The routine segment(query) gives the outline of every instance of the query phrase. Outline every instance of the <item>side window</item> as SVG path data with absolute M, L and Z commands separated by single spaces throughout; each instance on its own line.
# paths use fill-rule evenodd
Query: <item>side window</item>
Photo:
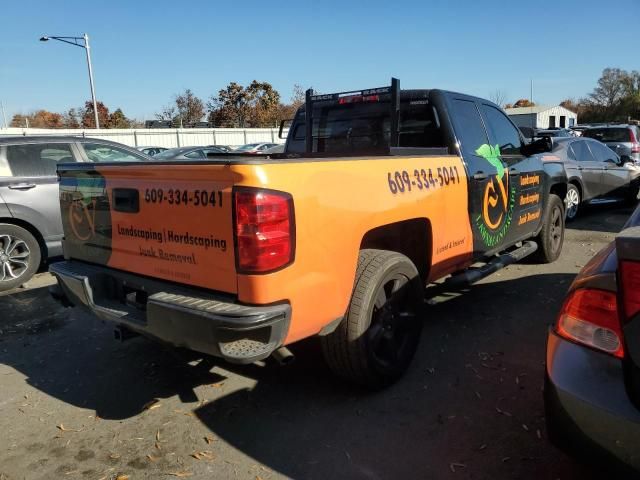
M 428 104 L 426 100 L 418 100 L 406 103 L 402 103 L 400 108 L 399 129 L 399 145 L 402 147 L 445 147 L 446 145 L 436 117 L 437 114 L 434 107 Z
M 573 144 L 572 144 L 567 147 L 567 157 L 571 160 L 576 161 L 577 159 L 576 155 L 573 149 Z
M 618 161 L 617 155 L 613 151 L 613 150 L 606 146 L 595 142 L 588 142 L 588 145 L 592 153 L 596 160 L 600 162 L 613 161 L 617 163 Z
M 572 143 L 572 147 L 574 152 L 575 158 L 578 162 L 595 161 L 595 159 L 592 154 L 587 145 L 587 141 L 577 141 Z
M 484 117 L 489 134 L 491 145 L 499 144 L 501 155 L 520 155 L 521 142 L 521 138 L 518 130 L 501 111 L 494 107 L 489 105 L 482 104 L 480 108 Z
M 186 154 L 185 155 L 186 158 L 196 159 L 200 159 L 204 157 L 204 153 L 200 150 L 195 150 L 197 151 L 190 152 Z
M 92 162 L 100 163 L 103 162 L 135 162 L 144 160 L 143 157 L 139 157 L 132 153 L 114 146 L 104 144 L 92 143 L 83 143 L 82 146 L 83 146 L 88 158 Z
M 456 135 L 462 144 L 461 149 L 464 155 L 477 155 L 476 150 L 481 146 L 488 143 L 488 138 L 478 111 L 474 102 L 455 98 L 452 102 L 452 117 L 456 128 Z
M 56 176 L 56 167 L 58 163 L 64 163 L 75 162 L 71 149 L 70 144 L 28 144 L 26 145 L 8 145 L 6 150 L 7 160 L 11 174 L 15 177 L 35 177 Z

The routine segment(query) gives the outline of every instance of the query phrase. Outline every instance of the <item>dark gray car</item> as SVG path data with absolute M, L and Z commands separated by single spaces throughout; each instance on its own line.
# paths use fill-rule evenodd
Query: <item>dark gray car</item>
M 624 160 L 629 160 L 640 164 L 640 127 L 633 125 L 609 125 L 586 129 L 583 133 L 583 136 L 595 139 L 605 144 L 619 155 Z
M 130 161 L 151 161 L 150 157 L 118 143 L 98 139 L 54 136 L 39 137 L 18 136 L 0 138 L 0 292 L 24 284 L 36 272 L 43 261 L 62 254 L 61 242 L 63 235 L 59 205 L 56 167 L 58 163 Z
M 615 475 L 608 474 L 608 478 L 637 478 L 640 471 L 640 332 L 640 209 L 638 207 L 614 242 L 597 254 L 580 272 L 570 288 L 554 327 L 548 334 L 544 396 L 548 434 L 553 443 L 585 458 L 599 458 L 629 467 L 636 471 Z
M 637 198 L 640 179 L 640 169 L 632 163 L 625 162 L 612 150 L 603 144 L 593 139 L 581 137 L 554 138 L 552 153 L 560 158 L 564 162 L 569 181 L 567 194 L 565 199 L 567 220 L 573 220 L 578 214 L 581 207 L 588 204 L 601 204 L 627 201 L 632 202 Z
M 200 160 L 206 160 L 209 154 L 213 154 L 228 153 L 226 147 L 208 146 L 193 146 L 189 147 L 182 147 L 169 149 L 155 155 L 153 160 L 162 161 L 177 161 Z

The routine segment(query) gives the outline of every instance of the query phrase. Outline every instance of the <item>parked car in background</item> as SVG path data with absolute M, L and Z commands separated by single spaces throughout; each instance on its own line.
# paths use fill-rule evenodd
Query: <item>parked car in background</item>
M 638 207 L 615 240 L 590 260 L 581 271 L 571 286 L 553 329 L 548 334 L 544 396 L 547 427 L 549 438 L 556 445 L 583 458 L 597 459 L 609 462 L 609 467 L 619 464 L 635 470 L 609 478 L 638 478 L 640 467 L 640 325 L 640 225 L 640 209 Z
M 150 157 L 124 145 L 109 141 L 88 138 L 47 136 L 43 137 L 16 136 L 0 138 L 0 292 L 19 286 L 29 280 L 43 262 L 52 257 L 61 255 L 63 234 L 60 208 L 57 200 L 59 191 L 56 169 L 58 163 L 90 162 L 151 161 Z M 73 215 L 90 215 L 89 209 Z
M 556 129 L 548 129 L 536 130 L 535 134 L 535 138 L 549 137 L 553 138 L 574 137 L 575 135 L 571 130 L 562 128 L 558 128 Z
M 135 149 L 150 156 L 154 156 L 159 153 L 160 153 L 165 151 L 169 149 L 165 147 L 142 146 L 135 147 Z
M 616 125 L 601 126 L 594 128 L 589 128 L 583 132 L 583 136 L 595 139 L 605 144 L 619 155 L 624 160 L 629 160 L 640 164 L 640 127 L 633 125 L 620 124 Z
M 566 198 L 566 216 L 568 221 L 575 219 L 583 205 L 611 203 L 636 200 L 640 178 L 640 169 L 630 163 L 626 163 L 612 150 L 605 145 L 593 139 L 581 137 L 554 138 L 552 153 L 560 158 L 564 162 L 569 182 Z
M 248 144 L 241 146 L 234 150 L 234 153 L 241 153 L 258 154 L 265 153 L 265 150 L 278 145 L 274 143 L 251 143 L 253 144 Z
M 226 147 L 210 146 L 192 146 L 190 147 L 182 147 L 169 149 L 154 156 L 154 160 L 169 161 L 207 160 L 209 154 L 213 154 L 228 153 Z
M 284 153 L 284 150 L 285 144 L 278 144 L 266 149 L 261 153 L 270 154 L 275 154 Z
M 225 153 L 229 153 L 233 151 L 233 148 L 229 147 L 231 146 L 223 145 L 211 145 L 208 147 L 213 147 L 220 150 Z

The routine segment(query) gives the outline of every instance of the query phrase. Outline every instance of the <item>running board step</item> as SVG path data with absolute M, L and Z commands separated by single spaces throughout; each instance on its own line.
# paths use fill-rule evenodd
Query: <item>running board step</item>
M 469 285 L 474 283 L 489 275 L 494 273 L 503 268 L 519 261 L 537 251 L 538 245 L 533 241 L 527 241 L 520 247 L 507 253 L 504 253 L 493 258 L 484 265 L 480 267 L 473 267 L 468 269 L 463 272 L 453 275 L 443 283 L 443 287 L 450 288 L 452 287 L 457 288 Z

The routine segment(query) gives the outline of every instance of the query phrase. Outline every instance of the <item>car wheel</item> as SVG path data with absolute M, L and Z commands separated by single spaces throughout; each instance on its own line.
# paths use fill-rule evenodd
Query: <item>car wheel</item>
M 384 388 L 399 379 L 408 367 L 416 351 L 422 326 L 420 314 L 423 297 L 423 290 L 418 272 L 412 261 L 405 256 L 396 252 L 366 249 L 360 252 L 354 288 L 347 313 L 335 331 L 321 338 L 322 350 L 327 364 L 334 373 L 357 384 L 373 389 Z
M 0 291 L 6 291 L 17 287 L 28 281 L 36 272 L 40 264 L 41 258 L 41 252 L 38 242 L 30 232 L 23 228 L 15 225 L 7 224 L 0 224 Z
M 581 203 L 580 193 L 577 187 L 569 183 L 565 200 L 566 216 L 566 221 L 568 222 L 572 221 L 577 217 L 579 208 Z
M 538 245 L 538 249 L 534 255 L 534 259 L 540 263 L 552 263 L 559 257 L 563 247 L 565 224 L 565 215 L 563 202 L 556 194 L 550 194 L 548 199 L 543 218 L 543 226 L 538 236 L 535 240 Z

